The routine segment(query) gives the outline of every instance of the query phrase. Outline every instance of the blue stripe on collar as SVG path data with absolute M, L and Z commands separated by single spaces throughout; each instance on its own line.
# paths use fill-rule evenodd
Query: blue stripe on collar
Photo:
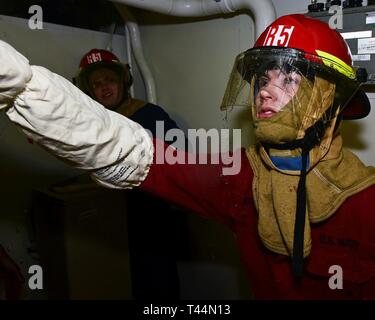
M 278 169 L 282 170 L 301 171 L 302 169 L 302 156 L 292 157 L 288 157 L 270 156 L 270 158 L 272 162 Z M 309 156 L 307 159 L 307 168 L 309 168 Z

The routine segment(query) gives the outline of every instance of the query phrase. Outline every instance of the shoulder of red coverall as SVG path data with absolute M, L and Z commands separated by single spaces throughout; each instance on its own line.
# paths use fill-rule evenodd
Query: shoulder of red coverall
M 204 216 L 213 218 L 228 225 L 233 229 L 235 220 L 240 220 L 252 213 L 253 209 L 252 183 L 253 177 L 253 173 L 246 155 L 245 149 L 239 149 L 233 153 L 238 157 L 239 164 L 238 173 L 231 175 L 227 175 L 223 174 L 223 169 L 229 166 L 225 166 L 220 155 L 218 164 L 192 164 L 184 163 L 176 164 L 156 163 L 155 158 L 156 151 L 154 154 L 154 161 L 145 180 L 139 187 L 144 190 L 155 194 L 167 200 L 194 211 Z M 162 141 L 155 139 L 153 141 L 155 150 L 162 147 L 164 152 L 169 146 Z M 187 153 L 179 151 L 184 153 L 185 159 L 187 159 Z

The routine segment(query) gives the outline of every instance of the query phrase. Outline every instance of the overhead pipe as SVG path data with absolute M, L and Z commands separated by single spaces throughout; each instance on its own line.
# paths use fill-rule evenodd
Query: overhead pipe
M 188 17 L 197 17 L 210 16 L 218 14 L 225 14 L 234 13 L 240 10 L 247 9 L 251 11 L 254 15 L 255 33 L 255 38 L 259 37 L 263 30 L 276 19 L 276 12 L 273 4 L 271 0 L 111 0 L 111 1 L 142 9 L 173 16 Z
M 116 3 L 116 7 L 125 21 L 127 29 L 130 35 L 131 43 L 134 55 L 141 72 L 145 84 L 147 100 L 153 103 L 157 103 L 155 83 L 151 72 L 144 58 L 139 28 L 135 18 L 126 6 L 130 6 L 159 13 L 167 15 L 186 17 L 196 17 L 211 16 L 219 14 L 232 14 L 240 10 L 246 9 L 251 11 L 254 17 L 255 35 L 255 39 L 259 37 L 266 27 L 276 19 L 276 14 L 275 9 L 271 0 L 109 0 Z
M 130 70 L 133 70 L 133 65 L 132 50 L 131 39 L 129 30 L 126 25 L 125 23 L 124 25 L 124 29 L 126 36 L 126 51 L 128 60 L 127 62 L 130 68 Z M 130 91 L 131 97 L 134 97 L 134 86 L 133 84 L 130 88 Z M 155 98 L 155 102 L 152 103 L 156 103 L 156 96 Z
M 147 101 L 157 105 L 156 87 L 155 82 L 153 76 L 144 56 L 140 33 L 137 21 L 131 12 L 126 6 L 120 5 L 115 4 L 117 9 L 121 15 L 125 22 L 125 26 L 130 36 L 130 41 L 133 53 L 143 79 L 145 85 L 146 93 L 146 97 Z M 129 55 L 129 60 L 132 57 Z
M 270 0 L 221 0 L 227 3 L 234 12 L 244 9 L 250 10 L 254 14 L 255 36 L 256 40 L 266 28 L 269 25 L 276 19 L 276 11 L 274 7 L 273 2 Z

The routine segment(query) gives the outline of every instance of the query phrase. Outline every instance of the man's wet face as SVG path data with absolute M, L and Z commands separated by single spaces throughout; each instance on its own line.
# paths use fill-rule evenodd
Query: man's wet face
M 279 69 L 272 69 L 267 71 L 261 76 L 258 79 L 258 92 L 255 98 L 255 102 L 257 117 L 259 119 L 266 119 L 271 117 L 280 111 L 285 105 L 289 103 L 298 90 L 301 81 L 301 77 L 298 73 L 294 71 L 287 73 Z
M 110 69 L 106 68 L 101 68 L 91 72 L 89 76 L 89 84 L 90 88 L 94 95 L 95 100 L 96 100 L 107 108 L 110 109 L 114 109 L 119 106 L 123 99 L 123 86 L 120 79 L 119 75 L 114 71 Z

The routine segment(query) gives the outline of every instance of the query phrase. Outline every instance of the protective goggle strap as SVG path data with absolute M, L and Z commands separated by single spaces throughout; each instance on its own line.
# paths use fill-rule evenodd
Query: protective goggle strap
M 292 268 L 295 278 L 300 279 L 303 275 L 304 239 L 304 234 L 306 214 L 306 185 L 307 161 L 310 151 L 314 146 L 318 145 L 323 137 L 328 124 L 328 123 L 322 120 L 319 120 L 311 127 L 307 129 L 304 138 L 282 144 L 268 144 L 264 147 L 282 150 L 292 150 L 298 148 L 302 149 L 302 165 L 300 177 L 297 190 L 297 197 L 295 221 L 294 232 L 293 252 L 292 257 Z
M 302 168 L 297 190 L 297 200 L 294 231 L 293 253 L 292 257 L 293 275 L 297 278 L 301 278 L 303 274 L 304 238 L 304 233 L 306 213 L 306 182 L 307 160 L 310 151 L 303 147 L 302 152 Z

